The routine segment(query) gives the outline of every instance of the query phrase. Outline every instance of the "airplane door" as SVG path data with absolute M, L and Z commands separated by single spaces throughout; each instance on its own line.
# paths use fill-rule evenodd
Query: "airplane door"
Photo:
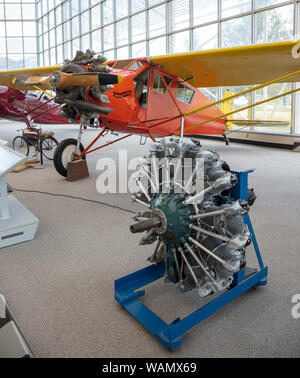
M 178 110 L 169 92 L 170 90 L 175 100 L 176 98 L 177 86 L 177 82 L 167 75 L 161 72 L 159 74 L 157 68 L 152 68 L 151 71 L 150 82 L 150 86 L 148 98 L 148 119 L 157 119 L 171 116 L 175 116 L 179 114 Z M 179 120 L 171 121 L 165 124 L 163 128 L 177 129 Z M 162 75 L 167 86 L 166 86 L 161 78 L 160 74 Z

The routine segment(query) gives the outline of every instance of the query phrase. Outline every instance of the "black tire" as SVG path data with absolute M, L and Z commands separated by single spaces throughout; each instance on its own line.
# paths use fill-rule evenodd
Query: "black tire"
M 67 177 L 67 162 L 71 162 L 71 155 L 67 161 L 62 161 L 65 160 L 63 155 L 67 148 L 71 150 L 73 149 L 68 147 L 73 146 L 71 145 L 75 146 L 76 151 L 77 141 L 76 139 L 68 138 L 70 139 L 66 139 L 59 143 L 55 151 L 53 160 L 56 171 L 63 177 Z M 83 152 L 84 148 L 82 144 L 80 144 L 80 151 Z M 85 154 L 82 158 L 82 159 L 86 160 L 86 158 Z
M 44 156 L 49 160 L 53 160 L 55 151 L 59 143 L 58 142 L 53 136 L 47 136 L 49 137 L 44 137 L 42 140 L 42 151 Z
M 13 149 L 18 152 L 26 156 L 30 155 L 29 154 L 29 145 L 27 140 L 22 136 L 18 136 L 13 139 Z

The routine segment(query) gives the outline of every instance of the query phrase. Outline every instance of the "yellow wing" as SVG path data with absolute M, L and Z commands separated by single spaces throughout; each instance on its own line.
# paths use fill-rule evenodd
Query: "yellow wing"
M 167 71 L 181 78 L 196 87 L 238 86 L 247 85 L 260 84 L 284 75 L 300 70 L 300 41 L 289 41 L 273 43 L 211 50 L 150 57 L 150 61 L 161 66 Z M 300 81 L 300 75 L 295 76 L 286 80 L 289 82 L 295 82 Z
M 24 77 L 35 76 L 43 77 L 47 76 L 56 71 L 59 71 L 62 66 L 52 66 L 48 67 L 28 68 L 14 70 L 0 71 L 0 85 L 5 86 L 19 90 L 32 90 L 36 89 L 35 86 L 29 86 L 15 85 L 14 83 L 16 79 L 20 79 Z

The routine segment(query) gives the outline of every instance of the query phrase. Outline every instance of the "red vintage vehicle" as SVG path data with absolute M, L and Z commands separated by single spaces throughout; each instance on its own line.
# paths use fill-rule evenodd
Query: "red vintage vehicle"
M 63 124 L 68 123 L 65 117 L 60 116 L 61 109 L 61 105 L 53 103 L 53 98 L 47 94 L 37 90 L 22 90 L 22 91 L 4 86 L 0 86 L 0 118 L 15 120 L 19 121 L 24 120 L 28 128 L 32 119 L 35 123 L 50 124 Z

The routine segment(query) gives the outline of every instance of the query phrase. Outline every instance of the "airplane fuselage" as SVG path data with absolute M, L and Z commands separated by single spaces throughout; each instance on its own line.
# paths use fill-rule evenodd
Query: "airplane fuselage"
M 107 64 L 113 69 L 112 73 L 123 77 L 123 82 L 116 85 L 106 92 L 110 103 L 106 105 L 113 110 L 107 115 L 99 114 L 101 126 L 115 132 L 146 135 L 156 137 L 162 137 L 172 135 L 180 130 L 182 114 L 211 103 L 211 102 L 201 91 L 182 79 L 170 73 L 159 67 L 148 62 L 147 58 L 131 59 L 127 61 L 111 61 Z M 0 86 L 0 117 L 17 120 L 23 120 L 27 123 L 31 118 L 36 122 L 48 124 L 58 124 L 67 123 L 66 118 L 60 116 L 61 107 L 53 102 L 49 102 L 50 97 L 41 92 L 21 91 L 2 86 Z M 217 106 L 213 106 L 204 110 L 184 116 L 184 129 L 197 124 L 217 117 L 221 118 L 185 132 L 185 135 L 224 135 L 226 129 L 225 125 L 226 120 L 223 114 Z M 85 99 L 92 103 L 107 106 L 89 95 L 89 87 L 86 87 Z
M 150 133 L 155 137 L 161 137 L 171 135 L 180 130 L 181 114 L 211 103 L 211 102 L 201 91 L 179 78 L 158 67 L 151 64 L 145 59 L 128 60 L 128 65 L 124 68 L 119 66 L 123 61 L 112 61 L 107 64 L 113 68 L 112 73 L 123 77 L 123 82 L 117 85 L 107 93 L 110 102 L 107 106 L 113 109 L 111 113 L 105 116 L 100 114 L 102 126 L 114 131 L 125 133 L 140 134 L 145 134 Z M 185 132 L 186 135 L 202 135 L 206 134 L 215 135 L 224 135 L 226 119 L 223 117 L 219 119 Z M 184 127 L 186 128 L 210 119 L 218 117 L 223 114 L 216 105 L 204 110 L 184 117 Z M 87 90 L 86 98 L 91 102 L 97 103 L 97 101 L 90 97 Z

